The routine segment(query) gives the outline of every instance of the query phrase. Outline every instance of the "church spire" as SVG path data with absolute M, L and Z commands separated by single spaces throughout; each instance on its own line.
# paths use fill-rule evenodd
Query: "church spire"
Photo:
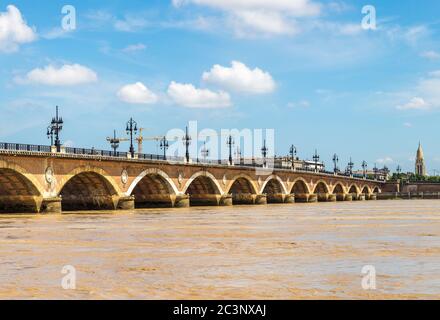
M 424 159 L 424 155 L 423 150 L 421 144 L 421 142 L 419 142 L 419 145 L 417 151 L 415 167 L 415 174 L 418 175 L 422 176 L 426 176 L 426 169 Z

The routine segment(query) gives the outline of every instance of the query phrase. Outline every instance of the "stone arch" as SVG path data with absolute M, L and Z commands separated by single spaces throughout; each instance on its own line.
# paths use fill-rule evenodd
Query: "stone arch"
M 376 186 L 373 190 L 373 193 L 377 194 L 381 192 L 379 187 Z
M 90 210 L 112 210 L 116 209 L 120 193 L 120 188 L 108 174 L 102 169 L 94 167 L 80 167 L 71 172 L 63 178 L 59 186 L 57 194 L 61 197 L 61 205 L 63 211 Z
M 337 182 L 333 189 L 333 194 L 343 194 L 345 193 L 344 188 L 342 184 L 338 182 L 338 184 Z
M 322 180 L 320 180 L 315 183 L 313 194 L 326 194 L 330 192 L 330 189 L 328 185 Z
M 242 174 L 234 177 L 231 181 L 226 190 L 228 190 L 228 193 L 232 194 L 236 193 L 244 193 L 257 194 L 257 192 L 258 188 L 249 176 Z
M 362 192 L 360 193 L 368 195 L 371 194 L 371 190 L 369 186 L 366 185 L 362 188 Z
M 284 183 L 280 177 L 276 175 L 271 175 L 266 179 L 261 188 L 261 194 L 268 193 L 273 193 L 271 194 L 277 193 L 288 194 L 287 189 Z
M 219 205 L 222 194 L 223 196 L 223 191 L 215 176 L 208 172 L 204 171 L 201 171 L 194 174 L 187 182 L 184 188 L 184 193 L 189 196 L 190 205 L 195 206 L 215 205 Z
M 42 195 L 41 196 L 45 195 L 45 190 L 44 188 L 35 177 L 33 174 L 29 174 L 27 170 L 16 164 L 8 161 L 0 160 L 0 169 L 7 170 L 7 169 L 11 170 L 24 177 L 26 180 L 30 182 L 33 187 L 37 189 L 38 193 L 38 195 Z
M 306 181 L 302 178 L 298 178 L 292 183 L 291 193 L 296 194 L 309 194 L 310 192 L 309 188 Z
M 179 192 L 171 178 L 163 171 L 155 168 L 151 168 L 144 171 L 135 178 L 128 189 L 126 195 L 129 196 L 133 195 L 135 198 L 135 208 L 161 207 L 172 207 L 174 204 L 175 197 Z
M 229 194 L 232 194 L 232 202 L 237 205 L 244 204 L 254 204 L 256 199 L 258 189 L 249 176 L 245 175 L 238 175 L 233 178 L 229 185 L 227 189 Z
M 11 164 L 4 161 L 0 161 L 0 212 L 5 213 L 35 213 L 39 212 L 43 198 L 42 195 L 42 189 L 38 182 L 30 175 L 26 174 L 24 169 L 14 164 Z
M 354 184 L 353 184 L 347 189 L 349 190 L 348 193 L 351 194 L 358 194 L 360 193 L 359 190 L 358 186 Z

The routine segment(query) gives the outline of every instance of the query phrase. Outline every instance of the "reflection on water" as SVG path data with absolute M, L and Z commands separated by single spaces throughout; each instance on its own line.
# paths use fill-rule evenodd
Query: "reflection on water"
M 61 298 L 72 299 L 130 298 L 153 299 L 228 299 L 367 298 L 440 298 L 440 201 L 422 201 L 388 201 L 283 205 L 177 209 L 146 209 L 129 212 L 82 213 L 50 216 L 0 216 L 0 298 Z M 377 273 L 377 291 L 364 291 L 361 286 L 361 270 L 364 265 L 374 265 Z M 77 290 L 61 289 L 62 267 L 70 264 L 77 269 Z

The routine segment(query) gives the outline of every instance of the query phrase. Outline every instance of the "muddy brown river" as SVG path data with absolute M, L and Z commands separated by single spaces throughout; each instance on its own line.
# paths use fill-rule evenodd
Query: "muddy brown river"
M 48 216 L 0 215 L 0 298 L 8 299 L 250 299 L 343 299 L 440 298 L 440 200 L 415 200 L 411 201 L 378 201 L 207 208 L 171 209 L 148 209 L 131 212 L 80 213 Z M 365 290 L 362 285 L 365 275 L 360 272 L 365 265 L 373 266 L 376 276 L 376 289 Z M 66 275 L 75 285 L 75 289 L 65 288 Z M 63 275 L 64 266 L 72 269 Z

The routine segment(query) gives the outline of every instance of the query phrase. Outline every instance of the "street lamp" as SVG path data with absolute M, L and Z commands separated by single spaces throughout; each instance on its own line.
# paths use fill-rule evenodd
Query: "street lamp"
M 334 169 L 334 173 L 337 174 L 339 170 L 338 167 L 339 158 L 337 154 L 335 153 L 333 157 Z
M 160 147 L 162 151 L 163 149 L 163 154 L 164 160 L 167 160 L 166 153 L 166 152 L 169 147 L 169 143 L 167 139 L 166 140 L 166 136 L 165 136 L 161 139 L 160 143 Z
M 137 134 L 137 124 L 131 117 L 130 119 L 127 123 L 126 130 L 128 136 L 129 133 L 130 137 L 130 149 L 129 151 L 131 155 L 131 158 L 134 158 L 135 150 L 134 151 L 133 140 L 133 135 L 136 134 Z
M 117 149 L 118 149 L 120 144 L 120 140 L 116 137 L 116 130 L 114 130 L 114 134 L 113 138 L 107 138 L 111 145 L 111 147 L 114 151 L 114 155 L 116 158 L 117 154 Z
M 353 175 L 353 171 L 354 163 L 353 164 L 352 159 L 350 156 L 350 161 L 349 161 L 347 169 L 348 169 L 348 173 L 351 177 Z
M 59 135 L 63 127 L 63 122 L 64 124 L 62 117 L 59 117 L 59 108 L 60 107 L 56 106 L 56 116 L 52 118 L 51 123 L 47 130 L 47 134 L 48 138 L 51 138 L 51 145 L 53 145 L 53 139 L 55 136 L 55 144 L 57 152 L 61 152 L 61 142 L 59 138 Z
M 377 167 L 376 162 L 373 169 L 374 175 L 375 180 L 377 180 L 378 177 L 377 177 L 379 169 Z
M 293 145 L 291 145 L 290 149 L 290 153 L 292 165 L 292 168 L 294 168 L 294 165 L 297 153 L 297 148 Z
M 229 150 L 229 165 L 231 165 L 232 167 L 233 163 L 232 152 L 232 147 L 233 147 L 235 143 L 233 138 L 232 135 L 229 135 L 228 139 L 227 137 L 227 143 Z
M 264 160 L 263 161 L 263 167 L 266 167 L 266 161 L 268 150 L 267 146 L 266 145 L 266 140 L 264 140 L 264 143 L 262 148 L 261 149 L 262 155 Z
M 189 147 L 191 143 L 192 138 L 190 136 L 188 132 L 188 127 L 186 127 L 185 135 L 182 139 L 186 149 L 185 158 L 186 158 L 186 162 L 189 163 L 190 161 Z
M 206 141 L 204 141 L 203 146 L 203 148 L 201 150 L 201 154 L 205 162 L 206 162 L 207 157 L 208 157 L 210 152 L 209 149 L 206 148 Z
M 363 176 L 364 180 L 366 178 L 367 168 L 367 162 L 364 160 L 362 163 L 363 172 Z
M 315 164 L 315 170 L 317 173 L 318 169 L 318 163 L 320 159 L 320 156 L 318 154 L 316 149 L 315 148 L 315 153 L 313 157 L 313 160 Z

